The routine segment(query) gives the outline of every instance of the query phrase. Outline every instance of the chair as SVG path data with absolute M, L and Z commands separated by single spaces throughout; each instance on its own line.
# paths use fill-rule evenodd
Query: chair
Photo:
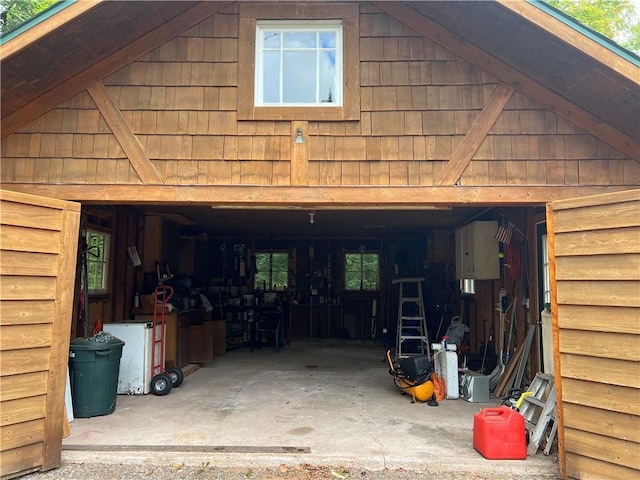
M 271 310 L 257 311 L 256 315 L 253 340 L 251 350 L 252 352 L 254 346 L 259 350 L 263 344 L 271 345 L 275 348 L 275 352 L 278 352 L 282 341 L 282 311 L 279 307 Z

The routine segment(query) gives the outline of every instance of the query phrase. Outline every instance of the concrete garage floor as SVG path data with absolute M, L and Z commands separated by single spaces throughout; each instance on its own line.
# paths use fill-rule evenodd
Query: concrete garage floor
M 414 404 L 394 386 L 381 346 L 333 342 L 329 343 L 293 343 L 276 353 L 269 347 L 251 353 L 248 348 L 231 351 L 187 376 L 183 385 L 166 396 L 118 396 L 115 413 L 105 416 L 74 420 L 71 424 L 71 435 L 63 440 L 63 463 L 137 463 L 203 465 L 256 468 L 298 464 L 335 465 L 373 469 L 393 468 L 414 469 L 437 468 L 441 471 L 502 472 L 506 475 L 558 474 L 557 457 L 539 454 L 521 461 L 488 461 L 473 449 L 473 416 L 483 408 L 499 405 L 498 399 L 487 404 L 471 403 L 461 400 L 443 400 L 436 408 L 423 403 Z

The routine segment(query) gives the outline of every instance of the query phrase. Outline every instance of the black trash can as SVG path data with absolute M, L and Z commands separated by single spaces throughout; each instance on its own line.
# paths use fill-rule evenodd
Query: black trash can
M 69 363 L 71 392 L 74 417 L 84 418 L 111 414 L 115 410 L 120 362 L 124 341 L 102 333 L 95 337 L 89 338 L 76 338 L 71 342 Z M 99 335 L 99 341 L 95 340 Z

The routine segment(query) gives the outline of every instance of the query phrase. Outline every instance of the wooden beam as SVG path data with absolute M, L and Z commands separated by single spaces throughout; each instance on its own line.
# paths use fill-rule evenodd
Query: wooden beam
M 524 74 L 515 70 L 483 50 L 471 44 L 463 38 L 427 17 L 418 11 L 400 2 L 375 2 L 375 6 L 384 12 L 469 62 L 489 72 L 497 78 L 538 102 L 546 108 L 563 118 L 577 125 L 640 163 L 640 142 L 618 130 L 590 113 L 581 109 L 560 95 L 553 92 Z
M 70 5 L 20 34 L 4 44 L 0 52 L 0 57 L 3 61 L 50 33 L 66 23 L 82 15 L 102 2 L 104 0 L 88 0 L 76 2 Z
M 628 186 L 590 186 L 584 187 L 562 186 L 557 187 L 493 186 L 468 187 L 460 186 L 425 187 L 413 186 L 401 187 L 379 186 L 312 186 L 304 187 L 300 186 L 184 185 L 47 184 L 3 183 L 4 189 L 61 199 L 97 204 L 194 204 L 230 207 L 312 208 L 317 207 L 356 209 L 371 206 L 378 208 L 413 208 L 484 205 L 540 205 L 550 201 L 617 191 L 629 190 Z
M 304 121 L 293 121 L 291 124 L 291 140 L 292 144 L 291 151 L 291 168 L 290 181 L 291 185 L 300 186 L 307 185 L 308 179 L 307 175 L 308 167 L 309 146 L 308 129 L 308 122 Z M 296 143 L 296 138 L 298 129 L 302 136 L 303 143 Z
M 1 139 L 19 129 L 30 121 L 66 101 L 82 91 L 89 85 L 111 74 L 170 39 L 200 22 L 204 19 L 215 14 L 233 2 L 215 2 L 203 1 L 170 22 L 148 33 L 126 47 L 111 55 L 98 61 L 80 74 L 72 78 L 16 111 L 1 119 L 0 131 Z
M 163 179 L 154 167 L 136 136 L 134 135 L 121 112 L 118 108 L 106 89 L 103 83 L 99 81 L 87 87 L 87 91 L 95 103 L 97 107 L 112 131 L 143 183 L 164 183 Z
M 444 169 L 436 180 L 434 185 L 452 185 L 457 182 L 482 143 L 502 112 L 506 104 L 512 96 L 514 90 L 504 83 L 500 83 L 495 89 L 483 109 L 473 122 L 469 130 L 461 142 L 457 145 Z

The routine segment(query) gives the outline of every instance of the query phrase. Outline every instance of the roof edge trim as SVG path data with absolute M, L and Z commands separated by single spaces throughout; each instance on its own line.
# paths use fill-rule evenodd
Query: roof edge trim
M 608 50 L 635 65 L 640 67 L 640 57 L 634 53 L 626 49 L 618 44 L 613 40 L 588 27 L 572 17 L 541 0 L 526 0 L 526 2 L 553 17 L 567 26 L 584 35 Z
M 2 35 L 0 38 L 0 46 L 21 34 L 25 31 L 42 22 L 48 18 L 56 14 L 60 11 L 66 8 L 79 0 L 63 0 L 53 4 L 48 8 L 20 25 Z

